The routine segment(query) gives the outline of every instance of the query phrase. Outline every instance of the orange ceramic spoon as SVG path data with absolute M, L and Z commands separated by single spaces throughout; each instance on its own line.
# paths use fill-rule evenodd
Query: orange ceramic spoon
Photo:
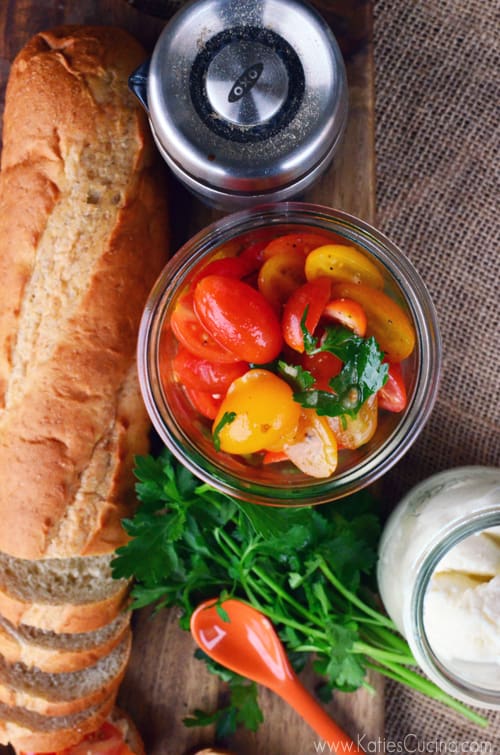
M 197 644 L 210 657 L 225 667 L 272 690 L 290 704 L 329 745 L 340 754 L 360 755 L 364 753 L 328 715 L 298 679 L 289 662 L 284 649 L 270 621 L 259 611 L 236 599 L 228 599 L 219 604 L 231 620 L 224 620 L 216 610 L 216 600 L 207 600 L 198 607 L 191 617 L 191 632 Z

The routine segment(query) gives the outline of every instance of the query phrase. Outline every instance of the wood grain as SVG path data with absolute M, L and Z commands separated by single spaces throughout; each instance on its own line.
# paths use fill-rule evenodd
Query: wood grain
M 184 755 L 213 742 L 212 729 L 186 729 L 181 720 L 196 708 L 211 709 L 224 700 L 224 689 L 193 656 L 194 646 L 189 634 L 179 630 L 175 611 L 164 611 L 154 616 L 146 609 L 134 615 L 134 648 L 130 666 L 121 690 L 120 702 L 134 717 L 144 737 L 148 755 Z M 303 199 L 347 210 L 370 222 L 374 222 L 375 202 L 374 116 L 371 3 L 366 0 L 319 0 L 316 4 L 332 27 L 340 43 L 346 61 L 350 98 L 350 114 L 344 141 L 331 167 Z M 120 25 L 132 32 L 150 52 L 166 21 L 142 13 L 121 0 L 0 0 L 0 110 L 3 104 L 6 81 L 13 57 L 35 32 L 63 23 L 100 23 Z M 278 698 L 262 689 L 260 696 L 266 720 L 257 734 L 239 733 L 228 745 L 240 755 L 297 755 L 317 752 L 314 734 L 305 723 Z M 372 682 L 377 691 L 375 695 L 363 690 L 351 695 L 338 694 L 327 708 L 355 739 L 359 733 L 374 742 L 383 735 L 383 691 L 381 678 L 372 678 Z M 174 250 L 193 233 L 220 215 L 192 198 L 171 178 L 171 195 Z M 308 686 L 313 687 L 314 678 L 309 674 L 306 678 Z

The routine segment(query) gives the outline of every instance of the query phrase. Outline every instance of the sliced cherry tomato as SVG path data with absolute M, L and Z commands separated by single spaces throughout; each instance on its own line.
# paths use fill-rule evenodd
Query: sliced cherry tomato
M 109 722 L 105 721 L 97 732 L 86 736 L 81 743 L 63 751 L 64 755 L 122 755 L 124 746 L 123 736 L 119 729 Z
M 276 254 L 300 252 L 301 254 L 306 255 L 315 248 L 330 243 L 330 237 L 326 234 L 306 232 L 296 232 L 277 237 L 268 243 L 263 252 L 264 260 Z
M 415 331 L 409 318 L 400 306 L 384 292 L 365 285 L 346 282 L 334 284 L 332 288 L 332 298 L 350 298 L 359 303 L 363 308 L 367 317 L 367 336 L 374 336 L 389 362 L 401 362 L 411 354 L 415 345 Z
M 185 386 L 185 391 L 196 410 L 205 417 L 212 420 L 216 417 L 223 400 L 223 394 L 214 394 L 207 391 L 201 391 L 191 387 Z
M 207 275 L 215 274 L 238 279 L 242 278 L 247 272 L 247 267 L 240 257 L 225 257 L 212 260 L 196 274 L 192 280 L 191 285 L 194 287 L 198 281 Z
M 194 310 L 205 328 L 216 341 L 236 355 L 240 360 L 262 364 L 272 361 L 279 355 L 283 342 L 279 320 L 272 307 L 260 292 L 244 282 L 214 275 L 201 279 L 194 290 Z
M 365 255 L 354 247 L 340 244 L 328 244 L 314 249 L 307 256 L 305 266 L 305 273 L 308 280 L 312 280 L 319 277 L 326 276 L 336 281 L 346 281 L 358 284 L 362 283 L 381 290 L 384 286 L 384 279 L 378 267 Z
M 259 271 L 258 282 L 258 288 L 267 300 L 279 311 L 295 289 L 306 282 L 304 271 L 304 256 L 299 252 L 290 253 L 285 252 L 274 255 L 266 260 Z
M 239 357 L 219 344 L 207 331 L 203 326 L 194 311 L 192 293 L 188 293 L 180 298 L 171 316 L 170 323 L 173 333 L 181 344 L 192 353 L 202 358 L 215 362 L 229 363 L 240 361 Z
M 123 740 L 123 735 L 119 729 L 109 722 L 104 722 L 98 732 L 86 736 L 81 743 L 57 752 L 46 753 L 45 755 L 134 755 L 133 752 Z M 35 753 L 21 752 L 20 755 L 38 755 Z
M 337 449 L 337 443 L 335 435 L 330 428 L 325 417 L 318 416 L 314 410 L 303 409 L 301 415 L 297 433 L 291 444 L 285 446 L 284 451 L 292 463 L 307 475 L 318 478 L 330 477 L 336 469 L 338 460 Z
M 367 326 L 367 319 L 363 307 L 357 302 L 351 299 L 341 298 L 331 300 L 326 306 L 322 315 L 329 319 L 332 319 L 353 331 L 357 335 L 361 337 L 365 337 Z
M 331 352 L 325 351 L 310 355 L 304 354 L 301 359 L 301 366 L 312 374 L 316 381 L 315 388 L 322 390 L 330 390 L 329 381 L 341 371 L 343 364 L 341 360 Z
M 313 334 L 318 324 L 323 311 L 330 298 L 331 282 L 326 278 L 318 278 L 303 285 L 294 291 L 286 303 L 283 311 L 282 324 L 283 334 L 285 341 L 290 347 L 299 352 L 304 352 L 302 325 L 302 320 L 307 309 L 305 323 L 308 331 Z
M 378 404 L 379 408 L 393 412 L 401 412 L 406 408 L 407 402 L 407 396 L 405 383 L 400 363 L 390 363 L 389 368 L 388 379 L 384 386 L 378 392 Z
M 244 454 L 253 453 L 265 449 L 273 451 L 281 450 L 285 444 L 295 435 L 301 411 L 300 406 L 294 401 L 292 388 L 283 380 L 270 371 L 258 368 L 250 370 L 242 377 L 235 380 L 228 390 L 213 424 L 213 430 L 219 428 L 224 416 L 234 412 L 234 418 L 218 429 L 218 438 L 221 450 L 229 453 Z
M 247 275 L 256 271 L 260 268 L 264 260 L 263 252 L 269 242 L 268 238 L 254 241 L 244 248 L 242 252 L 240 253 L 239 258 L 241 262 L 245 267 Z
M 124 743 L 122 732 L 115 726 L 106 720 L 96 734 L 88 735 L 81 744 L 73 748 L 71 755 L 106 755 L 121 755 Z
M 237 377 L 241 377 L 248 369 L 248 364 L 242 361 L 230 363 L 213 362 L 194 355 L 185 348 L 180 347 L 173 361 L 173 369 L 179 381 L 186 386 L 202 391 L 207 391 L 213 393 L 225 392 L 229 386 Z
M 363 403 L 355 417 L 344 415 L 340 417 L 328 417 L 327 420 L 330 427 L 336 436 L 339 449 L 348 449 L 353 450 L 358 448 L 368 442 L 373 436 L 376 430 L 378 421 L 378 407 L 377 394 L 373 394 Z
M 266 464 L 279 463 L 288 460 L 288 457 L 284 451 L 265 451 L 263 458 L 263 464 L 268 465 Z

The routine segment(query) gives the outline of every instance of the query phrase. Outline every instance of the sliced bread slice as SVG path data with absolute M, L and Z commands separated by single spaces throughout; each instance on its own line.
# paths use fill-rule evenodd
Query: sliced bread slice
M 71 715 L 101 702 L 116 691 L 124 675 L 131 650 L 131 633 L 130 630 L 120 644 L 109 654 L 103 657 L 94 665 L 78 671 L 49 674 L 33 667 L 28 667 L 21 663 L 10 664 L 0 657 L 0 702 L 9 706 L 13 706 L 48 716 L 58 716 Z
M 116 580 L 112 578 L 110 563 L 114 554 L 86 557 L 50 558 L 35 560 L 17 558 L 0 551 L 0 614 L 14 625 L 27 624 L 40 629 L 64 633 L 81 633 L 99 629 L 114 620 L 124 605 L 128 596 L 129 584 L 126 580 Z
M 126 585 L 126 581 L 113 579 L 110 565 L 114 553 L 90 557 L 46 558 L 35 560 L 19 558 L 0 551 L 0 590 L 24 602 L 55 604 L 66 603 L 81 604 L 97 602 L 118 593 Z
M 135 724 L 129 715 L 119 707 L 115 706 L 108 718 L 109 721 L 121 731 L 125 742 L 135 755 L 145 755 L 144 745 L 140 734 Z
M 92 632 L 68 634 L 42 630 L 22 624 L 16 627 L 0 615 L 0 653 L 9 664 L 22 663 L 28 666 L 34 666 L 43 671 L 54 673 L 77 671 L 93 664 L 113 650 L 123 638 L 130 622 L 131 613 L 127 611 L 119 614 L 110 624 Z
M 47 716 L 21 708 L 13 707 L 0 703 L 0 744 L 11 744 L 16 752 L 35 753 L 48 753 L 61 750 L 79 743 L 86 735 L 96 730 L 100 727 L 112 710 L 115 699 L 115 693 L 99 704 L 70 715 L 62 716 Z
M 121 586 L 119 592 L 109 597 L 96 602 L 76 604 L 67 603 L 55 604 L 25 602 L 7 593 L 0 590 L 0 614 L 14 625 L 26 624 L 42 630 L 64 633 L 85 633 L 100 629 L 114 620 L 127 607 L 128 601 L 129 585 Z

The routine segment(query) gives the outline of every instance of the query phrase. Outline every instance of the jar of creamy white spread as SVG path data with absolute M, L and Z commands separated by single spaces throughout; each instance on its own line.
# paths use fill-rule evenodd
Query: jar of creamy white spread
M 388 613 L 407 640 L 418 664 L 427 676 L 448 693 L 469 704 L 500 710 L 500 468 L 472 466 L 453 469 L 432 476 L 415 487 L 403 498 L 389 518 L 383 532 L 379 549 L 378 580 L 380 595 Z

